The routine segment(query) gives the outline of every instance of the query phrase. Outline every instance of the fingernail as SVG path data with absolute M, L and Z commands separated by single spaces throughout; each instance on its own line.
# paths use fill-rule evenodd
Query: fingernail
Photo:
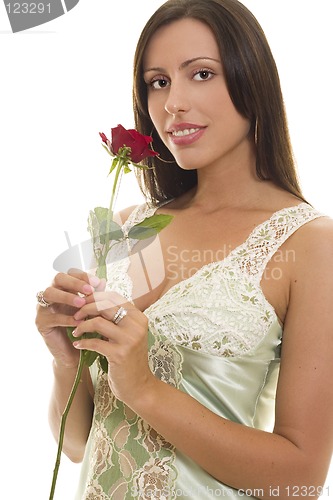
M 78 336 L 77 329 L 74 329 L 72 333 L 72 334 L 74 337 Z
M 97 287 L 100 283 L 100 279 L 97 277 L 93 276 L 89 278 L 90 285 L 93 287 Z
M 76 348 L 80 348 L 80 342 L 79 341 L 75 341 L 74 343 L 73 341 L 73 346 Z
M 83 288 L 84 293 L 85 293 L 89 294 L 94 292 L 95 291 L 93 287 L 94 286 L 88 285 L 84 285 Z

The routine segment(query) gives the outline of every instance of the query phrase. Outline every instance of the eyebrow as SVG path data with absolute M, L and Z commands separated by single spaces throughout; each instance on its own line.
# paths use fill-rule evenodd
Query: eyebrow
M 179 71 L 189 66 L 190 64 L 199 60 L 208 60 L 218 62 L 216 63 L 221 63 L 221 61 L 217 59 L 205 56 L 201 56 L 193 58 L 192 58 L 183 62 L 179 67 Z M 145 69 L 144 72 L 145 73 L 152 71 L 156 71 L 163 72 L 167 71 L 164 68 L 160 67 L 150 67 L 152 68 Z

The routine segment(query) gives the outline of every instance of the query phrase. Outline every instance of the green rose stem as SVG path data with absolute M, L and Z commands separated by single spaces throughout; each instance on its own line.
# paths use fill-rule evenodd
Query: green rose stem
M 81 380 L 82 373 L 85 362 L 85 351 L 81 349 L 80 354 L 80 359 L 78 367 L 72 389 L 61 419 L 58 448 L 56 460 L 54 469 L 52 482 L 49 500 L 53 500 L 60 465 L 62 449 L 63 444 L 65 427 L 68 414 L 78 387 Z
M 115 163 L 111 166 L 110 174 L 116 164 L 116 169 L 109 208 L 106 221 L 105 249 L 104 253 L 100 256 L 98 268 L 96 273 L 99 278 L 107 279 L 106 263 L 106 259 L 109 251 L 110 239 L 110 230 L 111 222 L 113 219 L 113 209 L 116 197 L 117 191 L 117 186 L 120 175 L 123 169 L 128 163 L 128 158 L 125 156 L 117 156 L 115 159 Z M 127 150 L 128 148 L 122 148 Z

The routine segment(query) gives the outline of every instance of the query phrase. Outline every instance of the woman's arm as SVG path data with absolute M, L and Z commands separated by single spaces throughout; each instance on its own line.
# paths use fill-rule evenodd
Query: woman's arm
M 280 487 L 280 498 L 288 498 L 292 486 L 304 487 L 302 491 L 310 493 L 310 489 L 324 484 L 333 449 L 333 234 L 333 224 L 331 220 L 321 219 L 302 231 L 295 240 L 295 262 L 292 271 L 290 302 L 284 329 L 281 367 L 276 402 L 276 422 L 273 434 L 245 427 L 226 420 L 215 415 L 188 396 L 158 381 L 151 384 L 151 390 L 143 390 L 140 394 L 145 396 L 128 402 L 151 426 L 179 449 L 198 463 L 213 476 L 225 483 L 236 488 L 265 491 L 262 498 L 271 498 L 271 488 Z
M 88 367 L 84 368 L 79 386 L 76 392 L 66 423 L 66 430 L 63 445 L 63 452 L 74 462 L 81 462 L 83 458 L 86 444 L 92 422 L 93 408 L 93 387 Z M 56 441 L 58 441 L 61 418 L 73 385 L 77 370 L 77 368 L 68 368 L 63 366 L 59 366 L 56 361 L 53 361 L 54 383 L 50 402 L 49 413 L 49 421 L 51 429 Z
M 130 305 L 127 317 L 116 326 L 110 321 L 115 311 L 105 312 L 80 324 L 77 329 L 78 337 L 86 330 L 93 327 L 111 341 L 94 340 L 80 340 L 76 347 L 95 350 L 107 356 L 109 363 L 109 381 L 114 394 L 128 405 L 179 450 L 190 457 L 209 473 L 222 482 L 234 488 L 253 491 L 254 496 L 266 499 L 272 498 L 272 488 L 279 488 L 279 498 L 289 498 L 293 487 L 302 488 L 303 496 L 317 498 L 316 489 L 324 483 L 333 449 L 333 315 L 332 311 L 333 295 L 333 223 L 329 220 L 320 219 L 303 228 L 293 236 L 296 260 L 292 265 L 290 285 L 290 301 L 284 329 L 282 360 L 276 402 L 276 420 L 273 434 L 232 422 L 213 413 L 191 397 L 155 378 L 147 366 L 147 326 L 140 313 Z M 90 304 L 82 308 L 82 315 L 94 313 Z

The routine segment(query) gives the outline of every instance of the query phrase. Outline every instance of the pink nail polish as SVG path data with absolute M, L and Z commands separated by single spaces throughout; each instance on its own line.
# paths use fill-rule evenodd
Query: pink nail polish
M 92 293 L 94 292 L 94 288 L 90 285 L 86 284 L 88 285 L 84 285 L 83 287 L 83 291 L 88 294 Z
M 93 276 L 89 278 L 89 281 L 92 287 L 97 287 L 100 283 L 100 279 L 97 277 Z

